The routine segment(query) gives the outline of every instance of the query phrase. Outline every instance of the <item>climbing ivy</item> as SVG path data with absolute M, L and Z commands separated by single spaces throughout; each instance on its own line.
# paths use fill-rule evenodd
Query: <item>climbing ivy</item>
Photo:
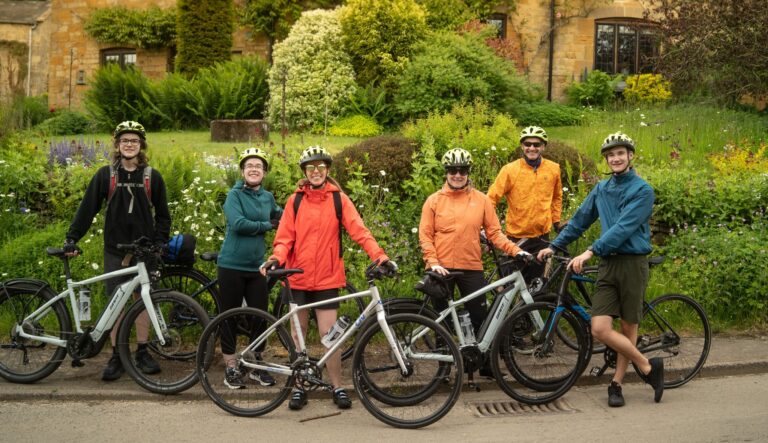
M 176 37 L 176 20 L 177 12 L 175 8 L 167 9 L 160 9 L 157 5 L 145 10 L 130 9 L 123 7 L 110 7 L 96 9 L 87 19 L 85 23 L 85 31 L 98 42 L 134 46 L 140 48 L 157 48 L 175 45 Z

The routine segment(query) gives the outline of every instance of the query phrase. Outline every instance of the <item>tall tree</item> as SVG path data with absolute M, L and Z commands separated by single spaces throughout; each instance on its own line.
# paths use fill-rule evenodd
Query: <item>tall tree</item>
M 178 41 L 176 63 L 176 70 L 181 73 L 190 76 L 195 74 L 199 69 L 213 65 L 218 62 L 230 60 L 233 42 L 234 22 L 234 6 L 232 0 L 209 0 L 205 1 L 185 0 L 178 0 L 177 37 Z
M 768 19 L 768 10 L 765 0 L 646 0 L 648 18 L 658 22 L 662 40 L 662 51 L 656 67 L 673 82 L 673 87 L 679 92 L 705 91 L 713 94 L 722 101 L 734 103 L 748 95 L 757 98 L 768 96 L 768 47 L 765 30 Z

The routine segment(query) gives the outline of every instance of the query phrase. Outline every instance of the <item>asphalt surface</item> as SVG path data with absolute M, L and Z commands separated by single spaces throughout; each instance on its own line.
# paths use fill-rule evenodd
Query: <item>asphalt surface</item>
M 92 359 L 84 361 L 85 367 L 73 368 L 68 357 L 54 373 L 45 379 L 33 384 L 16 384 L 0 379 L 0 401 L 67 400 L 90 401 L 128 400 L 135 401 L 149 400 L 170 401 L 192 401 L 209 400 L 199 384 L 179 395 L 165 396 L 151 393 L 138 386 L 127 374 L 117 381 L 105 382 L 101 380 L 101 372 L 109 356 L 106 349 L 100 355 Z M 718 377 L 732 375 L 761 374 L 768 373 L 768 335 L 746 336 L 717 336 L 713 337 L 710 353 L 699 377 Z M 606 384 L 610 381 L 611 369 L 601 377 L 583 375 L 577 385 Z M 498 389 L 494 380 L 475 377 L 483 390 Z M 351 389 L 351 378 L 349 374 L 349 361 L 344 361 L 344 381 Z M 597 353 L 589 367 L 602 364 L 602 355 Z M 639 381 L 634 373 L 629 373 L 624 381 L 629 383 Z

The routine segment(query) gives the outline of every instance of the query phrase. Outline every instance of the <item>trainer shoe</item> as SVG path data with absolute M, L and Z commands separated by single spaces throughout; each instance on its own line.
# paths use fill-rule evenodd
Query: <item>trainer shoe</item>
M 124 368 L 118 354 L 113 354 L 110 359 L 102 374 L 102 380 L 107 381 L 113 381 L 118 379 L 122 376 L 124 372 Z
M 137 350 L 135 357 L 136 364 L 138 368 L 145 374 L 156 374 L 162 371 L 159 365 L 149 353 L 146 348 Z
M 647 383 L 651 385 L 654 389 L 654 400 L 657 404 L 661 400 L 664 389 L 664 363 L 662 358 L 658 357 L 650 358 L 651 369 L 647 375 Z
M 241 372 L 237 369 L 233 367 L 227 367 L 225 370 L 225 374 L 224 383 L 227 387 L 233 390 L 246 388 L 246 385 L 243 381 Z
M 608 405 L 611 407 L 620 407 L 625 405 L 625 401 L 622 392 L 622 388 L 619 384 L 612 380 L 608 388 Z
M 249 378 L 263 386 L 272 386 L 276 384 L 275 379 L 266 371 L 258 369 L 255 369 L 249 373 Z
M 304 390 L 298 389 L 294 389 L 291 398 L 289 402 L 289 409 L 294 410 L 299 410 L 303 408 L 307 403 L 307 395 Z
M 349 409 L 352 403 L 346 391 L 342 388 L 338 388 L 333 391 L 333 400 L 339 409 Z

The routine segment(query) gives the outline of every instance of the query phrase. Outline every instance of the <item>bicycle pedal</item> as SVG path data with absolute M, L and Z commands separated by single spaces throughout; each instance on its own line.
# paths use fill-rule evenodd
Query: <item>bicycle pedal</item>
M 605 367 L 594 366 L 590 371 L 590 375 L 597 377 L 601 376 L 605 370 Z
M 73 359 L 71 363 L 71 366 L 74 367 L 83 367 L 84 365 L 84 364 L 81 360 L 77 359 Z

